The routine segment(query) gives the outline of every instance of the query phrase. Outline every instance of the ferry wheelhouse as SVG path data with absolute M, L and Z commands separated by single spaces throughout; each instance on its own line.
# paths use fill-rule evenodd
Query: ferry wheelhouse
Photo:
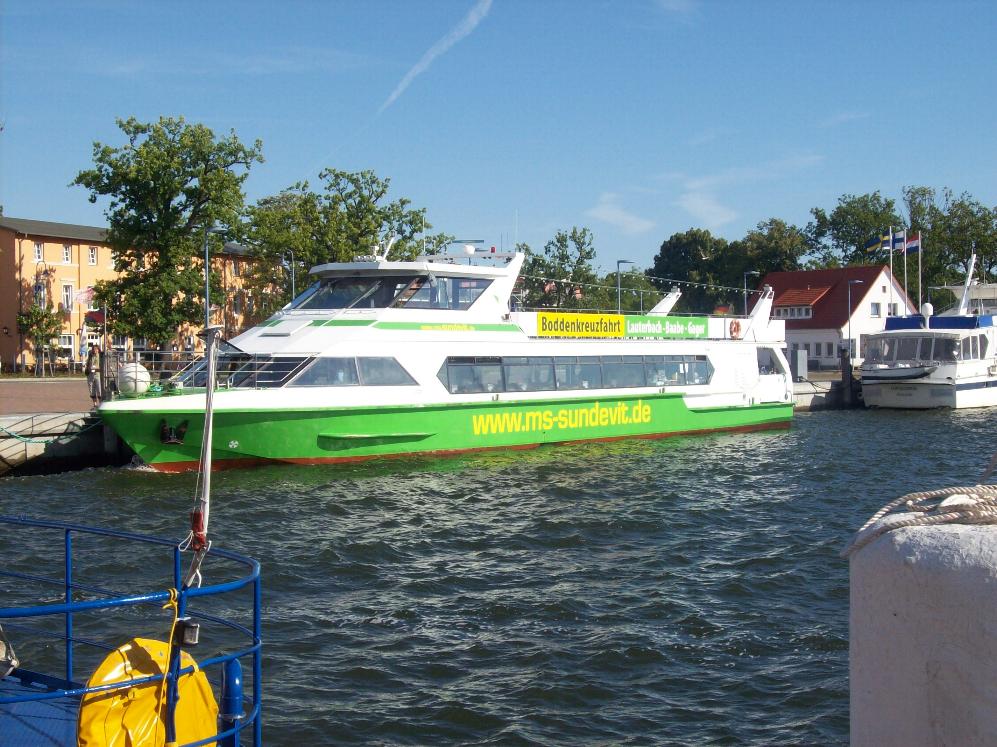
M 884 332 L 869 336 L 863 363 L 860 368 L 863 396 L 866 405 L 872 407 L 906 409 L 997 407 L 997 328 L 994 323 L 997 312 L 997 284 L 973 284 L 971 280 L 976 256 L 971 258 L 966 284 L 947 288 L 962 297 L 960 302 L 948 311 L 934 316 L 931 303 L 925 304 L 920 315 L 888 318 Z
M 500 448 L 529 448 L 544 444 L 789 427 L 793 409 L 792 383 L 784 353 L 784 321 L 769 319 L 773 293 L 767 290 L 749 318 L 669 315 L 676 291 L 645 315 L 518 310 L 512 296 L 524 257 L 519 253 L 484 257 L 429 256 L 406 262 L 374 257 L 313 267 L 316 282 L 280 313 L 233 339 L 220 355 L 212 445 L 218 468 L 270 462 L 333 463 L 416 454 L 449 454 Z M 201 362 L 159 387 L 102 404 L 100 414 L 141 458 L 160 471 L 179 471 L 197 468 L 205 401 L 206 365 Z

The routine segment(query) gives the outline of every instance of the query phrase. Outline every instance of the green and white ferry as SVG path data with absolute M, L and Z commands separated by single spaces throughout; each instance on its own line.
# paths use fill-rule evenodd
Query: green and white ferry
M 772 290 L 765 288 L 750 317 L 681 316 L 669 313 L 679 293 L 673 290 L 658 306 L 643 315 L 518 310 L 513 298 L 524 255 L 481 253 L 470 256 L 435 255 L 397 262 L 374 256 L 314 267 L 315 283 L 282 311 L 235 338 L 220 354 L 212 443 L 215 465 L 220 468 L 279 462 L 303 464 L 337 463 L 410 455 L 436 455 L 629 438 L 656 438 L 683 434 L 787 428 L 793 413 L 792 383 L 784 353 L 784 321 L 771 319 Z M 148 374 L 134 363 L 123 388 L 135 391 L 101 405 L 100 415 L 144 461 L 159 471 L 194 470 L 198 464 L 205 410 L 206 362 L 201 361 L 162 385 L 147 386 Z

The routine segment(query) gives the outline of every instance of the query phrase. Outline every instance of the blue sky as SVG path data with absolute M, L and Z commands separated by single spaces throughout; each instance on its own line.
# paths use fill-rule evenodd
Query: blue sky
M 997 205 L 997 55 L 993 50 L 997 2 L 794 2 L 679 0 L 469 0 L 342 2 L 160 2 L 0 0 L 0 202 L 8 216 L 104 226 L 103 204 L 91 205 L 83 189 L 66 185 L 92 162 L 92 143 L 123 144 L 114 117 L 148 119 L 179 115 L 250 142 L 262 139 L 266 163 L 253 168 L 245 187 L 250 200 L 273 194 L 301 179 L 316 182 L 321 168 L 370 169 L 391 180 L 391 194 L 427 208 L 433 229 L 508 247 L 517 239 L 539 249 L 557 230 L 586 225 L 594 232 L 598 265 L 610 270 L 620 258 L 648 267 L 664 238 L 697 226 L 734 240 L 770 216 L 804 226 L 814 205 L 831 209 L 841 194 L 877 191 L 899 200 L 904 184 L 967 191 L 987 205 Z

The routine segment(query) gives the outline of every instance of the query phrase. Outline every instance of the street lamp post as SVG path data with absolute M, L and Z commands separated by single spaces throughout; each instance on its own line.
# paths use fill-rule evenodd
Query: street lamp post
M 752 270 L 750 271 L 745 271 L 743 274 L 743 279 L 744 283 L 743 288 L 744 315 L 748 317 L 747 289 L 747 276 L 759 276 L 761 272 Z
M 616 272 L 617 298 L 617 314 L 621 313 L 621 265 L 626 264 L 635 265 L 635 262 L 628 260 L 617 260 L 616 264 L 617 266 Z
M 204 256 L 204 282 L 205 318 L 205 328 L 210 327 L 210 269 L 209 246 L 209 238 L 211 234 L 220 234 L 224 233 L 224 229 L 214 227 L 212 222 L 208 227 L 205 232 L 203 248 Z
M 852 285 L 864 284 L 864 280 L 852 279 L 847 282 L 847 315 L 848 319 L 847 326 L 847 333 L 848 337 L 847 346 L 849 361 L 852 357 L 851 319 L 851 289 Z

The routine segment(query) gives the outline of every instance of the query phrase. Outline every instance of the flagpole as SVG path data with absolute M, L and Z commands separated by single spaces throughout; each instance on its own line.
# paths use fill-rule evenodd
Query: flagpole
M 902 230 L 903 240 L 902 249 L 904 268 L 904 281 L 905 303 L 909 296 L 908 284 L 907 263 L 907 242 L 906 229 Z
M 918 257 L 918 311 L 920 311 L 922 304 L 922 262 L 921 258 L 924 250 L 924 239 L 919 230 L 918 236 L 919 240 Z
M 892 309 L 894 302 L 894 294 L 893 261 L 893 232 L 892 225 L 889 226 L 889 257 L 890 279 L 890 301 L 887 313 L 887 317 L 890 316 L 890 310 Z

